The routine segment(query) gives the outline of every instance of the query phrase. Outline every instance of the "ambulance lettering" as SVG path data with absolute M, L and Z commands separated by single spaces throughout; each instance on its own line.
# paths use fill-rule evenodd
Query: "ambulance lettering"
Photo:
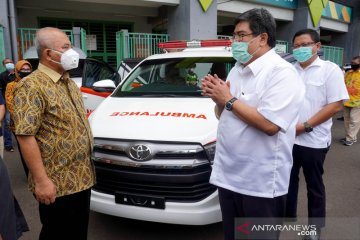
M 207 119 L 206 115 L 202 114 L 189 113 L 169 112 L 153 112 L 155 113 L 147 112 L 114 112 L 109 115 L 111 116 L 118 116 L 122 117 L 127 116 L 137 116 L 158 117 L 175 117 L 180 118 L 178 117 L 189 118 L 203 119 L 205 120 Z

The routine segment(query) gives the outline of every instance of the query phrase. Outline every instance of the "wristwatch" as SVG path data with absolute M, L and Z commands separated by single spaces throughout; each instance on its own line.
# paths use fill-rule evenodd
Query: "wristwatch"
M 303 123 L 304 127 L 306 133 L 309 133 L 313 131 L 313 127 L 312 127 L 307 123 L 309 122 L 305 122 Z
M 226 102 L 225 105 L 225 109 L 229 111 L 232 111 L 234 102 L 239 99 L 235 98 L 234 96 L 233 98 Z

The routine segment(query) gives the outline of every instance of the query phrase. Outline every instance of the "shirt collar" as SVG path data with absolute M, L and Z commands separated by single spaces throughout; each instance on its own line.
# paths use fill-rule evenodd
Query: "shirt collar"
M 265 66 L 270 62 L 271 62 L 274 57 L 274 55 L 277 55 L 274 49 L 275 48 L 272 48 L 253 62 L 250 65 L 249 63 L 249 67 L 255 76 L 256 75 L 263 69 L 264 65 Z
M 64 79 L 68 79 L 69 77 L 69 76 L 68 72 L 66 72 L 62 75 L 50 68 L 40 63 L 39 64 L 38 69 L 42 72 L 46 74 L 48 76 L 56 83 L 62 78 Z
M 264 65 L 268 64 L 268 62 L 271 62 L 272 57 L 273 59 L 274 54 L 276 54 L 274 49 L 272 49 L 270 50 L 261 56 L 251 63 L 245 67 L 238 63 L 240 67 L 244 73 L 247 72 L 251 71 L 255 77 L 261 70 L 262 70 Z

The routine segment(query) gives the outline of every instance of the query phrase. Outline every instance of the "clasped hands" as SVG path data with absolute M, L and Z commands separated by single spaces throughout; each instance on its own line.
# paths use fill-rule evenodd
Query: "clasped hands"
M 217 105 L 223 108 L 226 102 L 230 100 L 233 97 L 230 92 L 230 84 L 229 82 L 225 82 L 217 76 L 217 74 L 212 75 L 208 74 L 201 81 L 201 89 L 203 90 L 202 95 L 210 97 Z

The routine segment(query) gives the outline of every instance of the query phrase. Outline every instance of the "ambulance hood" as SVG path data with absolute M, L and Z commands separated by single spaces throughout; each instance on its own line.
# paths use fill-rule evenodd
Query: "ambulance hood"
M 127 139 L 136 140 L 170 141 L 185 142 L 196 142 L 204 144 L 208 143 L 216 139 L 217 120 L 214 113 L 214 104 L 211 99 L 203 97 L 171 98 L 124 98 L 108 97 L 91 115 L 89 119 L 91 124 L 94 138 Z

